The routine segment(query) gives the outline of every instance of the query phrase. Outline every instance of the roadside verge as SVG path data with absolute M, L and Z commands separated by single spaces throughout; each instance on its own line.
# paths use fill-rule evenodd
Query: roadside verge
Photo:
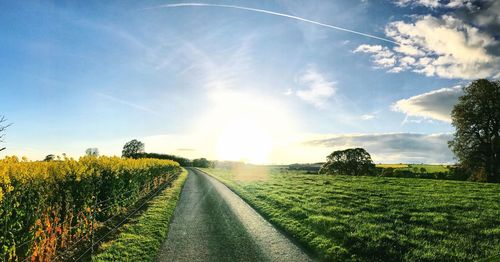
M 125 225 L 119 234 L 115 239 L 101 245 L 99 254 L 91 259 L 94 261 L 154 261 L 156 257 L 156 253 L 167 236 L 170 221 L 172 217 L 183 186 L 188 173 L 184 168 L 178 178 L 173 182 L 171 186 L 165 189 L 148 203 L 148 209 L 134 220 Z

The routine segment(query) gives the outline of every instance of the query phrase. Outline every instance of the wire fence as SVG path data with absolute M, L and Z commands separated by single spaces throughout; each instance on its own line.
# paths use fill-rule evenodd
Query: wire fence
M 92 212 L 91 219 L 91 234 L 84 234 L 75 240 L 68 239 L 68 246 L 62 249 L 47 261 L 79 261 L 89 256 L 92 258 L 95 254 L 95 248 L 112 234 L 116 232 L 125 222 L 144 208 L 146 204 L 160 192 L 169 186 L 177 176 L 173 175 L 159 185 L 153 186 L 158 182 L 153 179 L 147 183 L 141 189 L 134 189 L 124 192 L 119 195 L 95 202 L 90 208 Z M 27 240 L 16 246 L 17 250 L 28 246 L 27 253 L 29 253 L 35 243 L 34 238 Z M 97 214 L 103 214 L 114 209 L 119 211 L 102 221 L 97 221 Z M 61 234 L 54 239 L 56 245 L 60 245 L 63 237 L 69 236 Z M 32 260 L 32 255 L 28 255 L 24 258 L 17 261 L 26 262 Z M 66 231 L 79 230 L 79 224 L 66 229 Z M 138 195 L 133 194 L 128 196 L 125 195 L 135 191 L 140 191 Z M 6 254 L 4 254 L 4 261 L 8 261 Z M 78 248 L 79 244 L 85 248 Z M 126 207 L 121 205 L 127 203 Z

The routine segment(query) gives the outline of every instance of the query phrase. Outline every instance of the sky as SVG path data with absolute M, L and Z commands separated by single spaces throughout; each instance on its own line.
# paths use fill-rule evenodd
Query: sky
M 454 131 L 449 114 L 465 86 L 476 78 L 500 79 L 500 1 L 444 0 L 377 0 L 295 1 L 276 0 L 268 1 L 0 1 L 0 111 L 13 125 L 8 128 L 2 146 L 8 147 L 0 155 L 19 155 L 35 160 L 49 154 L 79 156 L 84 154 L 86 148 L 95 147 L 104 155 L 120 155 L 124 143 L 134 138 L 144 142 L 147 152 L 168 153 L 191 158 L 204 157 L 212 159 L 274 164 L 322 162 L 331 151 L 353 147 L 365 147 L 376 163 L 451 163 L 455 161 L 447 145 Z

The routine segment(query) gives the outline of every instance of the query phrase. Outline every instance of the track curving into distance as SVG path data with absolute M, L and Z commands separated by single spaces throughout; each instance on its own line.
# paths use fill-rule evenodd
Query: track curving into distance
M 219 181 L 197 170 L 190 170 L 172 220 L 167 238 L 163 244 L 157 257 L 157 261 L 311 261 L 310 257 L 277 230 L 240 198 Z

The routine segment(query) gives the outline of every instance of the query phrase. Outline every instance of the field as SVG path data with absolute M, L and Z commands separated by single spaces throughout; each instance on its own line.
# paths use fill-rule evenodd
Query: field
M 267 170 L 263 167 L 241 167 L 237 170 L 225 169 L 202 169 L 224 182 L 271 222 L 304 245 L 322 260 L 361 261 L 472 261 L 491 257 L 500 254 L 500 185 L 479 183 L 405 178 L 363 177 L 306 175 L 293 172 L 282 173 L 276 169 Z
M 8 157 L 0 161 L 0 223 L 3 233 L 0 238 L 2 260 L 21 261 L 27 258 L 33 261 L 50 261 L 55 260 L 76 247 L 84 247 L 90 242 L 94 243 L 94 236 L 121 215 L 125 214 L 141 200 L 154 194 L 177 178 L 181 170 L 178 163 L 169 160 L 141 159 L 137 160 L 102 156 L 104 157 L 83 157 L 78 160 L 68 159 L 53 161 L 34 161 L 20 160 L 15 157 Z
M 446 172 L 449 170 L 445 165 L 438 165 L 418 164 L 377 164 L 376 167 L 385 168 L 391 168 L 401 170 L 414 171 L 416 167 L 417 171 L 418 170 L 417 172 L 421 172 L 420 171 L 423 167 L 427 173 Z
M 395 168 L 393 169 L 400 168 L 407 168 L 408 166 L 408 164 L 376 164 L 376 167 L 385 168 Z

